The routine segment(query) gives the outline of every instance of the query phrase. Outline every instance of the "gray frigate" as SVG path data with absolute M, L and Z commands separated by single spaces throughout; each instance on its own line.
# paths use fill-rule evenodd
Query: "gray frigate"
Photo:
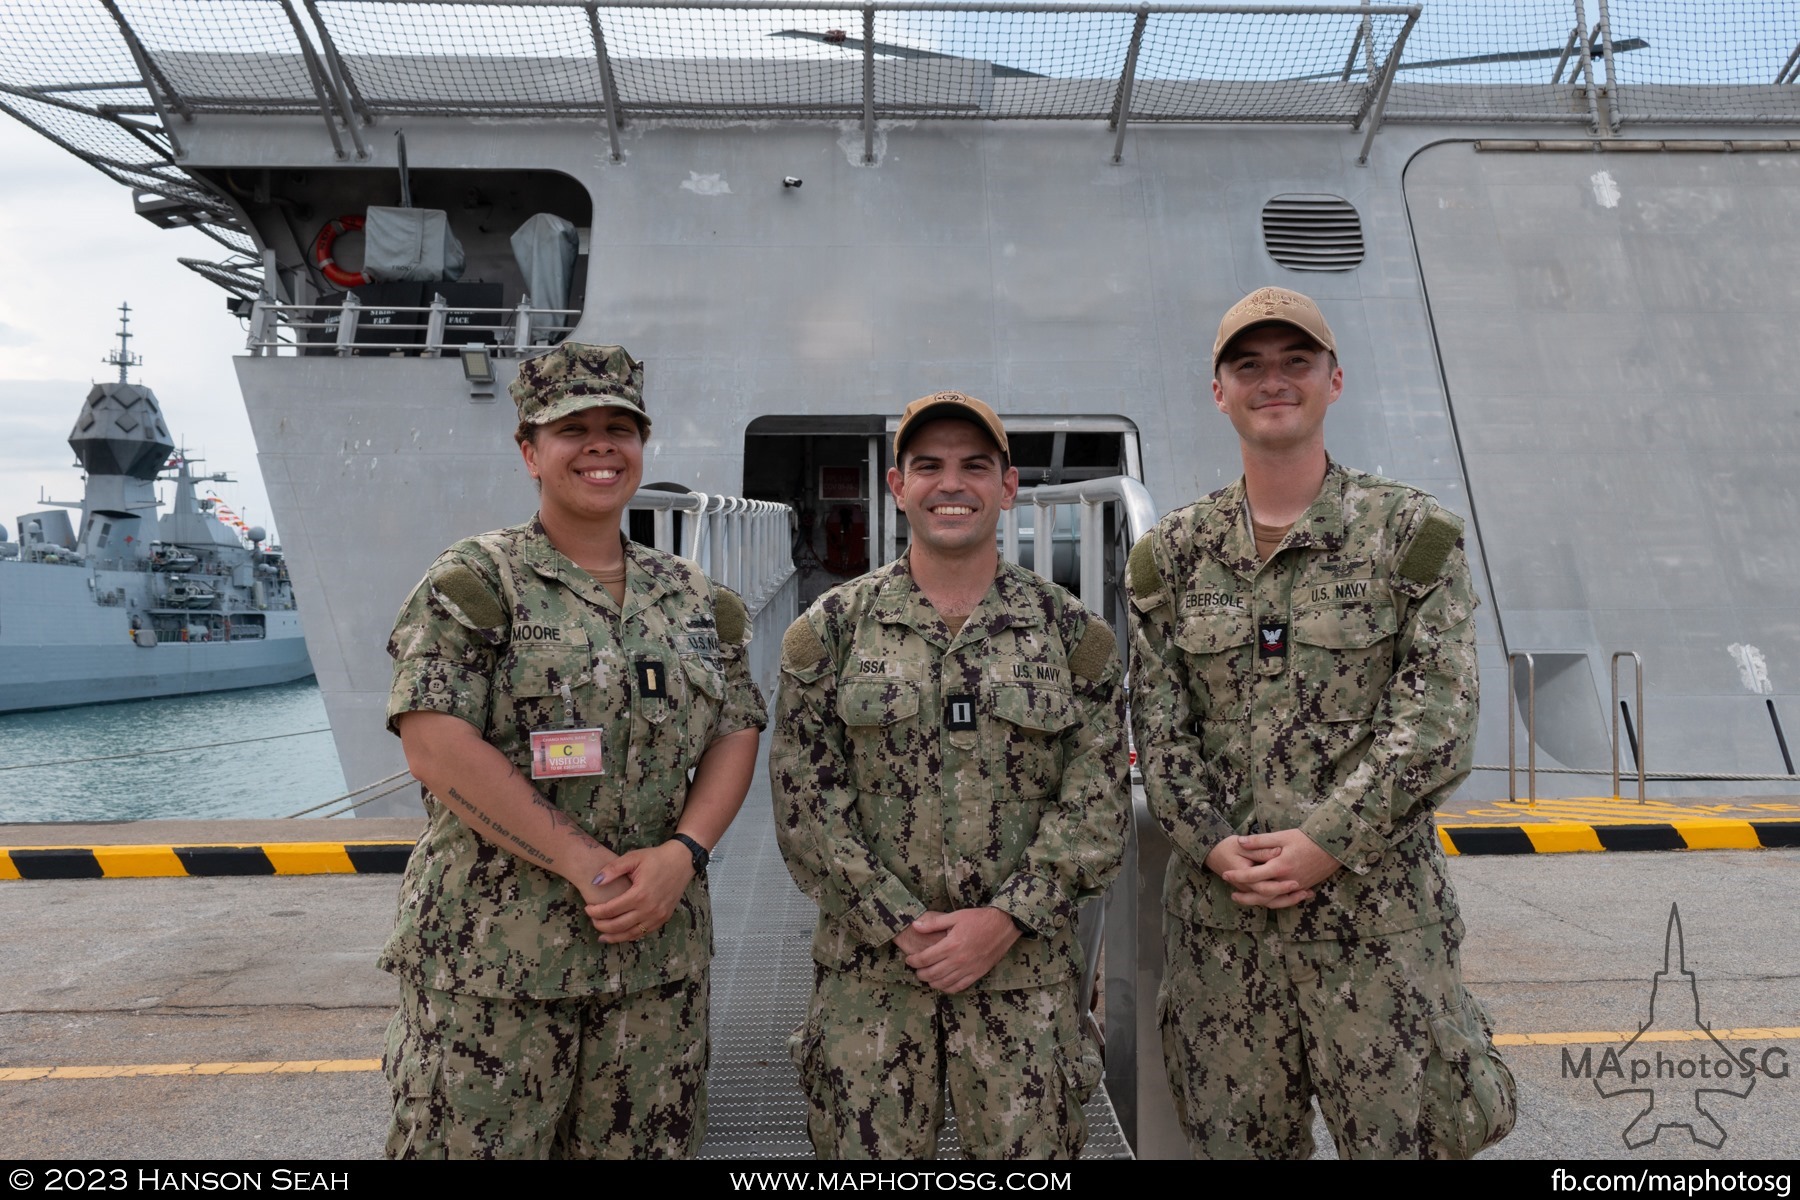
M 190 457 L 179 455 L 152 389 L 128 380 L 129 368 L 142 361 L 129 353 L 129 308 L 121 305 L 120 348 L 105 360 L 118 366 L 118 380 L 92 386 L 68 439 L 86 475 L 81 502 L 57 504 L 17 517 L 16 543 L 0 527 L 0 713 L 242 688 L 298 680 L 312 675 L 291 582 L 280 548 L 265 546 L 262 528 L 237 530 L 223 520 L 215 499 L 198 495 L 197 484 L 229 481 L 224 474 L 195 475 Z M 156 483 L 173 483 L 173 502 L 159 516 Z

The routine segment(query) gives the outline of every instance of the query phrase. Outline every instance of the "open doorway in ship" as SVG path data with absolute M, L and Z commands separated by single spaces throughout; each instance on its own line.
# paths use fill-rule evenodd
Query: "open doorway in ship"
M 903 554 L 908 543 L 905 516 L 898 511 L 886 483 L 896 416 L 766 416 L 755 419 L 746 430 L 743 493 L 748 498 L 778 501 L 794 508 L 793 550 L 802 608 L 833 586 Z M 1022 488 L 1123 475 L 1141 479 L 1137 430 L 1128 420 L 1117 416 L 1003 416 Z M 1053 579 L 1073 589 L 1080 577 L 1075 508 L 1063 507 L 1051 535 Z M 1036 562 L 1028 509 L 1021 532 L 1021 560 L 1029 567 Z

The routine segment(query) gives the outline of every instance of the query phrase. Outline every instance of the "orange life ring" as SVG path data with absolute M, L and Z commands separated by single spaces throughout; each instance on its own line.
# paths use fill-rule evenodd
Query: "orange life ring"
M 333 218 L 322 227 L 314 242 L 314 254 L 316 265 L 327 280 L 343 289 L 368 284 L 370 280 L 366 272 L 348 272 L 336 264 L 332 254 L 332 247 L 337 237 L 344 233 L 363 229 L 366 220 L 363 216 L 351 214 Z

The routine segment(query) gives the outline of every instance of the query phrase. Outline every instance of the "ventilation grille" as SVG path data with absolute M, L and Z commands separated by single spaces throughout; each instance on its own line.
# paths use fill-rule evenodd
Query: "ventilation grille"
M 1266 248 L 1276 262 L 1289 269 L 1305 271 L 1348 271 L 1362 263 L 1365 252 L 1360 218 L 1355 208 L 1345 199 L 1328 195 L 1287 194 L 1274 197 L 1262 209 L 1262 222 Z

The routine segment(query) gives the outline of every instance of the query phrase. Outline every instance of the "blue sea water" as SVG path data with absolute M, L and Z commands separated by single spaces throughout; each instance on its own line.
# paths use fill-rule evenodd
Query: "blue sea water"
M 280 817 L 328 800 L 346 791 L 317 683 L 310 680 L 252 689 L 0 716 L 0 822 L 44 822 L 184 818 Z

